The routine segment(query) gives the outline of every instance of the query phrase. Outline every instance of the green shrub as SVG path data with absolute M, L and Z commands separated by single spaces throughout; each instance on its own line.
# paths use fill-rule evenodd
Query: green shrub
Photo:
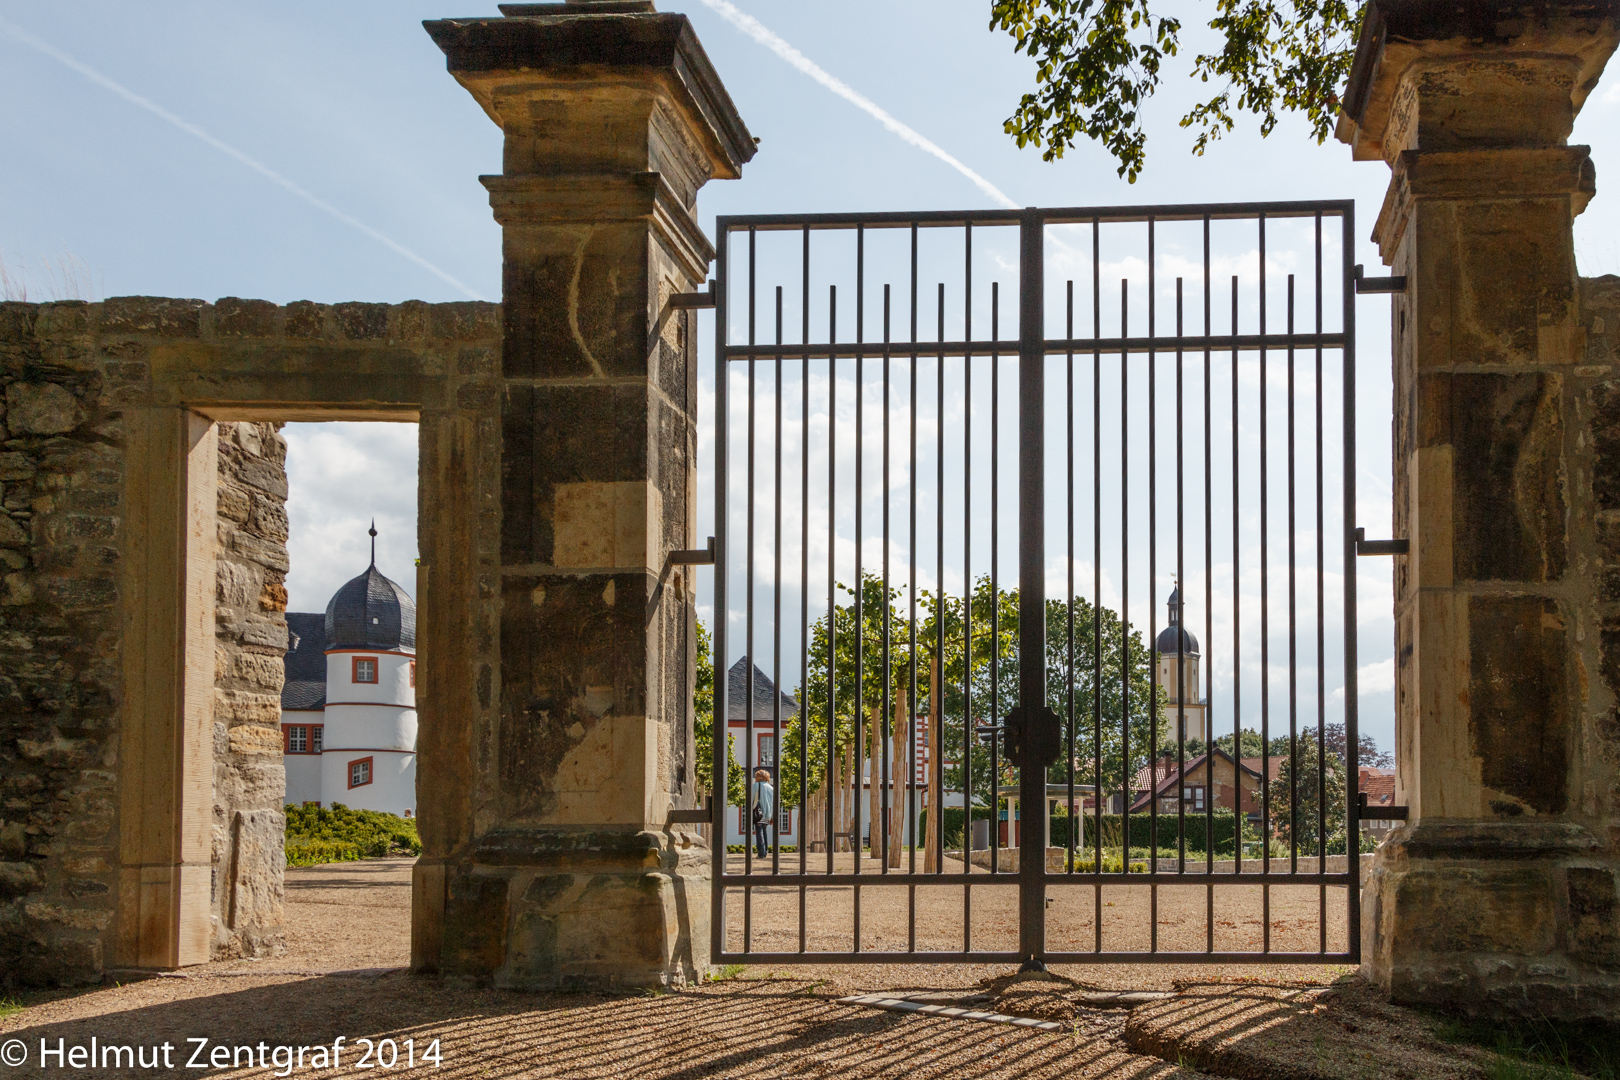
M 393 856 L 420 856 L 421 846 L 415 820 L 383 812 L 351 809 L 338 802 L 326 807 L 307 803 L 286 806 L 285 850 L 288 866 L 299 866 Z

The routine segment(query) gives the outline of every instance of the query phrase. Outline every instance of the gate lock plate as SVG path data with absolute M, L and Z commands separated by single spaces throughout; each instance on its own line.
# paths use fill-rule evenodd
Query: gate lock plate
M 1009 761 L 1023 768 L 1046 768 L 1057 762 L 1061 756 L 1062 744 L 1062 727 L 1060 719 L 1054 710 L 1042 703 L 1030 709 L 1021 704 L 1013 708 L 1003 723 L 1005 755 Z

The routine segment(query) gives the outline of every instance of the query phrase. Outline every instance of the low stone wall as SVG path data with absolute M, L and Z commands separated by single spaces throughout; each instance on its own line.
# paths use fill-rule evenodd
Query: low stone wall
M 109 367 L 121 362 L 97 356 L 90 339 L 90 307 L 83 303 L 38 304 L 0 303 L 0 737 L 0 985 L 84 982 L 101 977 L 115 916 L 118 706 L 120 688 L 118 591 L 120 499 L 123 481 L 118 414 L 105 401 Z
M 320 383 L 336 402 L 411 400 L 400 387 L 427 388 L 424 416 L 468 400 L 489 403 L 501 349 L 500 307 L 492 304 L 317 304 L 123 297 L 100 303 L 0 304 L 0 986 L 93 984 L 111 969 L 132 965 L 133 896 L 120 896 L 121 846 L 134 824 L 122 820 L 125 689 L 123 625 L 132 601 L 131 523 L 135 414 L 180 408 L 192 392 L 210 392 L 212 373 L 305 386 L 308 369 L 332 373 Z M 279 702 L 283 674 L 287 557 L 285 445 L 273 423 L 218 424 L 212 732 L 210 783 L 200 796 L 210 862 L 206 956 L 270 956 L 282 947 L 283 794 Z M 190 792 L 151 791 L 147 805 L 164 814 Z M 139 581 L 140 588 L 159 590 L 168 583 Z
M 219 425 L 218 522 L 212 848 L 212 949 L 214 957 L 265 956 L 282 952 L 285 778 L 279 710 L 287 639 L 285 576 L 288 570 L 286 442 L 271 423 L 227 423 Z

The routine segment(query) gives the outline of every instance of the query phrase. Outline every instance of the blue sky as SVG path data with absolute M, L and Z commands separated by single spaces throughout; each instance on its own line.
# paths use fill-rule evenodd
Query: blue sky
M 425 18 L 497 14 L 493 3 L 327 2 L 145 4 L 0 0 L 0 134 L 9 150 L 0 171 L 0 257 L 35 299 L 49 299 L 62 266 L 73 265 L 77 294 L 383 301 L 499 298 L 499 236 L 477 175 L 500 171 L 500 133 L 452 79 L 419 22 Z M 1123 182 L 1100 149 L 1082 145 L 1054 164 L 1014 145 L 1000 126 L 1031 78 L 1031 61 L 1013 54 L 1010 39 L 988 31 L 984 0 L 821 0 L 811 5 L 737 0 L 743 9 L 828 71 L 960 160 L 1017 203 L 1042 206 L 1353 197 L 1359 217 L 1357 261 L 1378 264 L 1367 235 L 1389 178 L 1382 163 L 1352 163 L 1343 145 L 1315 145 L 1298 119 L 1286 118 L 1268 140 L 1247 123 L 1198 159 L 1175 121 L 1199 87 L 1175 68 L 1148 113 L 1148 169 L 1134 186 Z M 761 148 L 740 181 L 711 183 L 699 199 L 705 229 L 718 213 L 961 208 L 993 205 L 980 187 L 794 69 L 699 0 L 665 1 L 662 10 L 685 9 Z M 293 606 L 318 610 L 337 585 L 364 567 L 368 518 L 379 518 L 379 565 L 414 590 L 414 435 L 403 426 L 291 426 Z M 1389 470 L 1387 300 L 1360 301 L 1360 521 L 1372 535 L 1388 535 Z M 1620 175 L 1620 150 L 1600 136 L 1620 121 L 1620 76 L 1608 75 L 1589 101 L 1572 141 L 1592 143 L 1600 193 L 1575 228 L 1583 274 L 1620 273 L 1620 201 L 1604 192 L 1606 177 Z M 1363 725 L 1390 745 L 1388 561 L 1362 560 Z M 41 50 L 41 42 L 236 150 L 234 157 Z M 243 155 L 373 232 L 361 231 L 242 162 Z M 1180 4 L 1190 23 L 1208 5 Z

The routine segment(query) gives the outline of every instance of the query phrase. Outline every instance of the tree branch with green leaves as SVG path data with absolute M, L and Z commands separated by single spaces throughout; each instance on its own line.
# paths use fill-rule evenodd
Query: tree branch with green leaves
M 1134 183 L 1146 164 L 1146 139 L 1141 112 L 1160 85 L 1167 60 L 1181 54 L 1181 20 L 1152 13 L 1149 0 L 992 0 L 990 26 L 1015 38 L 1015 50 L 1035 60 L 1036 90 L 1024 94 L 1004 126 L 1020 147 L 1043 147 L 1043 160 L 1056 161 L 1082 137 L 1102 143 L 1117 162 L 1119 174 Z M 1196 131 L 1193 153 L 1201 156 L 1212 141 L 1233 130 L 1239 113 L 1258 117 L 1262 136 L 1271 134 L 1283 112 L 1303 113 L 1318 144 L 1332 132 L 1365 7 L 1364 0 L 1218 0 L 1208 25 L 1218 38 L 1219 48 L 1193 57 L 1189 75 L 1219 88 L 1184 114 L 1179 125 Z

